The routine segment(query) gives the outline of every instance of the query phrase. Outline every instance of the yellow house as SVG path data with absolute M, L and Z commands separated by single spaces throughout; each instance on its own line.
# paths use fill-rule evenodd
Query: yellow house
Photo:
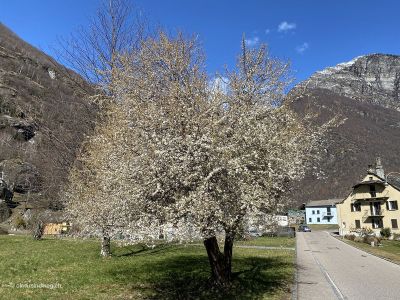
M 67 233 L 70 227 L 70 224 L 66 222 L 62 222 L 64 223 L 49 223 L 45 224 L 44 230 L 44 234 L 47 235 L 59 235 L 65 233 Z
M 337 209 L 339 229 L 341 235 L 360 232 L 363 229 L 369 229 L 374 231 L 376 235 L 380 235 L 381 228 L 390 228 L 393 233 L 400 233 L 399 227 L 400 217 L 400 212 L 398 208 L 398 203 L 400 200 L 400 188 L 388 183 L 380 160 L 378 157 L 374 169 L 370 164 L 367 174 L 362 181 L 354 185 L 352 191 L 347 198 L 340 202 L 336 205 Z

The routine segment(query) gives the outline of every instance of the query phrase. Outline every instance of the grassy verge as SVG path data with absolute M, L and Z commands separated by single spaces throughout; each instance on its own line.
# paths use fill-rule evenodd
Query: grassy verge
M 373 247 L 368 244 L 359 242 L 355 242 L 350 240 L 345 239 L 341 239 L 348 244 L 377 256 L 383 257 L 388 259 L 398 264 L 400 264 L 400 241 L 382 240 L 381 243 L 383 245 L 379 246 Z
M 256 246 L 277 247 L 285 247 L 294 248 L 295 246 L 295 238 L 285 237 L 272 237 L 274 238 L 268 237 L 258 237 L 260 238 L 256 238 L 246 241 L 239 241 L 234 244 L 237 245 L 243 245 Z
M 64 240 L 49 238 L 39 241 L 34 241 L 28 236 L 0 236 L 0 259 L 1 263 L 0 282 L 0 294 L 2 299 L 284 299 L 290 297 L 289 292 L 293 277 L 294 267 L 294 251 L 284 251 L 235 248 L 234 252 L 233 267 L 235 274 L 234 284 L 227 294 L 216 294 L 208 285 L 209 269 L 208 261 L 204 248 L 196 245 L 176 246 L 160 245 L 153 249 L 142 246 L 113 247 L 113 257 L 106 259 L 99 257 L 99 242 L 91 240 Z M 283 243 L 282 238 L 261 238 L 258 245 L 275 245 Z M 53 284 L 54 290 L 43 286 L 38 288 L 33 285 Z M 251 244 L 258 244 L 254 239 Z

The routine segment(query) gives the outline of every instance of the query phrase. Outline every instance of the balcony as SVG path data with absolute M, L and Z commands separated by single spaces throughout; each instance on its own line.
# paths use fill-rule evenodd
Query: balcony
M 374 219 L 379 218 L 383 218 L 384 216 L 385 210 L 383 209 L 378 209 L 374 208 L 372 209 L 368 209 L 364 210 L 364 213 L 362 217 L 362 221 L 365 222 L 369 219 L 374 218 Z
M 333 216 L 332 212 L 323 212 L 322 214 L 322 218 L 327 218 L 328 219 L 333 217 Z
M 374 200 L 372 201 L 381 200 L 383 201 L 389 198 L 387 189 L 386 191 L 380 192 L 373 191 L 369 192 L 359 193 L 354 193 L 352 196 L 352 201 L 363 200 Z
M 376 209 L 375 208 L 367 210 L 369 211 L 369 216 L 374 217 L 383 217 L 384 215 L 384 209 Z

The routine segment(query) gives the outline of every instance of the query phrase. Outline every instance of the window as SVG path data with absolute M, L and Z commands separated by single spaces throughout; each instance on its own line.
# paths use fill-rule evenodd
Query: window
M 312 210 L 312 214 L 315 214 L 315 210 Z
M 312 222 L 312 218 L 309 218 L 309 222 L 311 223 Z
M 361 204 L 358 202 L 354 203 L 351 203 L 351 212 L 360 211 L 361 211 Z
M 370 191 L 371 197 L 376 197 L 376 190 L 375 185 L 370 185 Z
M 370 175 L 369 180 L 372 181 L 373 179 L 372 175 L 371 177 Z
M 318 222 L 320 222 L 320 218 L 318 216 L 317 221 Z
M 356 229 L 360 229 L 361 227 L 360 220 L 355 220 L 355 225 Z
M 331 214 L 331 208 L 329 207 L 327 207 L 327 215 L 330 216 Z
M 321 211 L 317 210 L 317 214 L 320 214 L 320 212 Z
M 397 210 L 398 208 L 398 206 L 397 201 L 388 201 L 387 204 L 387 209 L 390 210 Z
M 391 219 L 392 228 L 394 229 L 398 229 L 398 226 L 397 219 Z
M 380 216 L 382 213 L 381 207 L 381 203 L 379 202 L 371 202 L 370 205 L 370 212 L 372 216 Z
M 378 219 L 372 219 L 372 228 L 377 229 L 377 228 L 381 228 L 383 227 L 382 220 Z

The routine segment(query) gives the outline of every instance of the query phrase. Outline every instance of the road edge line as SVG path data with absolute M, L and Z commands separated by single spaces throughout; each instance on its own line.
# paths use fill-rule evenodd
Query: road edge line
M 335 294 L 338 298 L 339 299 L 343 300 L 347 299 L 345 297 L 337 286 L 332 279 L 329 274 L 322 265 L 312 252 L 311 253 L 315 262 L 316 262 L 324 276 L 327 280 L 329 284 L 330 284 Z

